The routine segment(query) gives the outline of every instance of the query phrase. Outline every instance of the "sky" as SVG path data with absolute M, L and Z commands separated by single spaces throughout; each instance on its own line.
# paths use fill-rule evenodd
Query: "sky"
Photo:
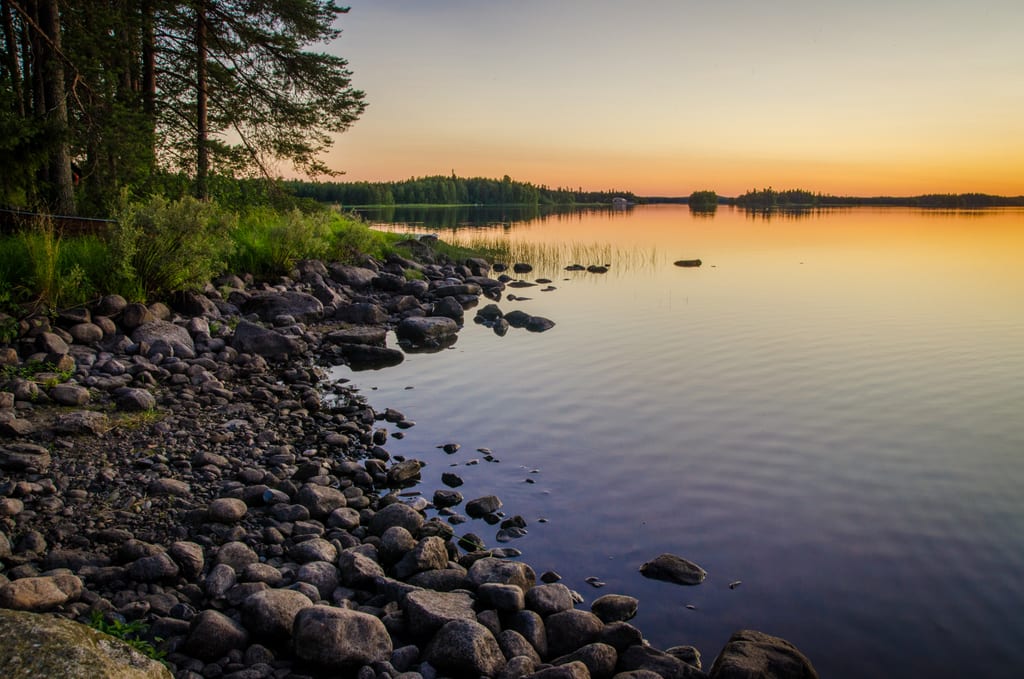
M 515 0 L 349 0 L 350 12 L 339 20 L 343 35 L 326 49 L 348 60 L 355 87 L 366 92 L 367 110 L 351 129 L 340 135 L 325 160 L 347 180 L 388 181 L 438 174 L 512 178 L 541 185 L 674 196 L 707 189 L 731 197 L 753 188 L 796 188 L 841 195 L 908 195 L 971 192 L 1024 195 L 1024 3 L 1020 0 L 863 0 L 840 2 L 825 0 Z

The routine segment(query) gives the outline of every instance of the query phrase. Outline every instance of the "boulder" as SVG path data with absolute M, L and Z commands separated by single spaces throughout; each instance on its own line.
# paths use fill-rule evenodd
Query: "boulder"
M 572 592 L 562 583 L 541 584 L 532 588 L 525 594 L 525 604 L 527 608 L 536 612 L 543 617 L 564 611 L 572 609 L 574 605 Z
M 404 608 L 410 631 L 415 636 L 421 638 L 428 637 L 452 620 L 461 620 L 476 621 L 476 615 L 473 609 L 473 599 L 467 592 L 440 592 L 428 590 L 419 590 L 408 593 L 404 601 Z
M 0 470 L 18 472 L 33 470 L 39 473 L 45 473 L 51 464 L 51 455 L 47 449 L 39 445 L 26 443 L 11 443 L 0 447 Z
M 638 644 L 628 647 L 619 657 L 619 670 L 636 671 L 644 670 L 656 673 L 665 679 L 699 679 L 706 676 L 703 672 L 674 656 L 648 646 Z M 755 674 L 744 677 L 760 677 Z
M 249 635 L 247 631 L 242 625 L 226 615 L 216 610 L 208 609 L 202 611 L 192 619 L 189 634 L 185 646 L 187 652 L 202 660 L 213 661 L 225 656 L 233 649 L 243 649 L 248 645 Z
M 300 354 L 304 349 L 303 344 L 297 339 L 248 321 L 243 320 L 236 327 L 231 346 L 238 351 L 244 353 L 250 353 L 266 357 L 274 357 Z
M 552 665 L 561 666 L 576 662 L 584 663 L 592 679 L 610 679 L 614 675 L 618 658 L 618 653 L 612 646 L 602 643 L 592 643 L 581 647 L 573 652 L 553 660 Z
M 360 302 L 341 306 L 337 308 L 334 314 L 334 319 L 343 322 L 364 325 L 380 325 L 386 323 L 389 316 L 387 311 L 379 305 L 367 302 Z
M 260 293 L 254 294 L 240 306 L 243 314 L 255 314 L 265 322 L 272 322 L 276 317 L 284 315 L 292 317 L 300 322 L 310 322 L 320 320 L 324 314 L 323 303 L 313 295 L 296 291 L 288 291 L 277 293 Z
M 474 589 L 487 582 L 517 585 L 525 592 L 532 588 L 536 582 L 536 575 L 534 571 L 529 565 L 524 563 L 504 560 L 492 557 L 486 557 L 476 561 L 469 569 L 467 576 L 467 583 Z
M 591 604 L 591 611 L 605 623 L 630 620 L 637 614 L 639 600 L 630 596 L 615 594 L 609 594 L 598 598 Z
M 381 619 L 368 614 L 351 610 L 321 606 L 312 606 L 300 610 L 295 618 L 292 631 L 294 652 L 300 659 L 321 666 L 333 669 L 351 668 L 389 660 L 393 651 L 392 641 Z
M 641 574 L 649 578 L 685 585 L 696 585 L 702 583 L 707 574 L 705 570 L 696 564 L 681 557 L 667 553 L 663 553 L 654 559 L 643 564 L 640 568 Z
M 472 620 L 452 620 L 444 625 L 435 635 L 426 649 L 426 658 L 431 665 L 443 671 L 449 672 L 457 676 L 466 675 L 475 677 L 495 675 L 505 666 L 505 658 L 493 634 L 484 625 Z
M 716 659 L 709 673 L 710 679 L 818 679 L 818 674 L 807 657 L 802 654 L 794 645 L 783 639 L 752 630 L 743 630 L 734 633 Z
M 139 326 L 132 333 L 131 338 L 133 342 L 140 343 L 145 342 L 152 347 L 163 346 L 168 347 L 173 356 L 180 358 L 189 359 L 195 358 L 196 354 L 193 340 L 186 328 L 166 321 L 156 320 Z
M 419 572 L 444 569 L 449 561 L 445 542 L 442 538 L 435 536 L 429 536 L 419 541 L 411 550 L 407 552 L 395 566 L 395 573 L 398 578 L 405 579 Z
M 0 610 L 0 667 L 5 677 L 88 677 L 92 679 L 171 679 L 171 673 L 163 664 L 146 656 L 122 641 L 84 625 L 58 617 L 6 610 Z
M 458 333 L 459 325 L 451 318 L 435 316 L 436 317 L 409 317 L 402 320 L 396 328 L 396 334 L 400 342 L 409 344 L 413 346 L 439 346 L 444 344 Z
M 341 284 L 357 289 L 368 288 L 378 276 L 377 272 L 367 268 L 345 265 L 334 263 L 328 267 L 331 278 Z
M 295 618 L 300 611 L 313 605 L 309 598 L 297 591 L 288 589 L 269 589 L 253 594 L 242 602 L 242 622 L 256 637 L 271 640 L 276 643 L 291 637 Z
M 78 407 L 83 406 L 89 402 L 90 396 L 88 389 L 76 384 L 65 383 L 55 385 L 48 391 L 48 395 L 53 402 L 59 405 L 74 407 Z
M 545 625 L 548 649 L 551 656 L 558 657 L 572 652 L 581 647 L 596 641 L 603 628 L 603 624 L 598 617 L 587 611 L 572 609 L 549 615 L 545 620 Z
M 331 487 L 308 483 L 302 486 L 296 496 L 296 502 L 308 509 L 311 517 L 319 520 L 325 518 L 336 509 L 347 506 L 347 501 L 342 491 Z
M 402 526 L 415 535 L 424 522 L 423 516 L 413 508 L 401 503 L 393 503 L 376 512 L 369 523 L 369 529 L 372 534 L 379 536 L 391 526 Z
M 118 410 L 129 412 L 138 412 L 152 410 L 156 407 L 156 400 L 153 394 L 146 389 L 138 388 L 126 388 L 117 391 L 115 398 L 115 402 Z

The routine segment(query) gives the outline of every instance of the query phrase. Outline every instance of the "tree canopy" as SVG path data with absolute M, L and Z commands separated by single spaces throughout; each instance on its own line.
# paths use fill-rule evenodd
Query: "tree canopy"
M 348 11 L 333 0 L 112 0 L 0 0 L 0 26 L 3 32 L 0 59 L 0 162 L 6 163 L 0 184 L 0 203 L 70 213 L 104 213 L 111 198 L 126 188 L 139 194 L 156 190 L 162 177 L 184 172 L 196 196 L 208 196 L 214 176 L 273 176 L 278 162 L 290 163 L 296 170 L 313 176 L 334 173 L 321 161 L 321 153 L 332 144 L 332 134 L 345 131 L 365 110 L 364 93 L 353 87 L 346 60 L 318 49 L 341 34 L 336 22 Z

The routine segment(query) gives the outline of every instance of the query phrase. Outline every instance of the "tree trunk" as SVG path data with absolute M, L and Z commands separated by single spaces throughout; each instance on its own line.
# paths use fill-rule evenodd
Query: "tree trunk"
M 50 179 L 53 189 L 52 209 L 58 214 L 71 215 L 76 214 L 74 187 L 68 138 L 68 114 L 65 85 L 65 76 L 61 53 L 61 30 L 59 9 L 57 0 L 42 0 L 39 4 L 39 26 L 48 40 L 40 40 L 41 49 L 40 55 L 45 107 L 45 116 L 51 125 L 52 131 L 56 138 L 50 160 Z
M 18 59 L 19 49 L 18 41 L 15 33 L 9 0 L 0 0 L 0 10 L 7 60 L 7 67 L 10 76 L 12 95 L 17 104 L 17 112 L 21 117 L 25 117 L 25 109 L 22 91 L 20 67 Z
M 198 0 L 196 11 L 196 67 L 197 71 L 196 80 L 197 85 L 196 98 L 196 149 L 197 153 L 195 194 L 197 198 L 205 200 L 209 195 L 208 183 L 209 165 L 207 106 L 207 43 L 206 0 Z

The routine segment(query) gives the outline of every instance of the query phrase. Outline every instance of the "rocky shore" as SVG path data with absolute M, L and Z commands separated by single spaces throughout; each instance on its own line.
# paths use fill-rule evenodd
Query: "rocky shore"
M 817 677 L 810 663 L 791 643 L 755 631 L 738 631 L 706 669 L 692 646 L 653 649 L 630 621 L 641 601 L 612 593 L 587 603 L 550 573 L 538 574 L 510 547 L 494 547 L 451 519 L 459 510 L 514 532 L 518 518 L 504 515 L 496 498 L 464 498 L 457 490 L 416 488 L 423 461 L 390 455 L 386 442 L 412 424 L 396 411 L 375 412 L 353 388 L 323 382 L 323 365 L 399 363 L 408 351 L 435 351 L 453 343 L 469 309 L 482 305 L 474 318 L 500 334 L 516 329 L 544 332 L 554 324 L 548 319 L 501 312 L 499 303 L 510 276 L 495 276 L 487 262 L 438 263 L 428 246 L 416 243 L 415 261 L 395 256 L 353 267 L 305 260 L 288 277 L 269 284 L 223 276 L 200 293 L 146 306 L 111 295 L 85 307 L 21 321 L 16 340 L 0 350 L 0 625 L 4 635 L 0 672 L 5 676 L 102 676 L 231 679 L 502 677 L 712 677 Z M 68 643 L 67 619 L 87 624 L 98 619 L 113 625 L 142 624 L 145 639 L 164 654 L 165 666 L 89 635 Z M 651 562 L 661 578 L 692 585 L 702 579 L 698 566 L 668 555 Z M 78 653 L 89 647 L 101 657 L 98 670 Z M 395 331 L 401 348 L 386 346 L 389 330 Z M 681 561 L 689 571 L 670 572 Z M 42 663 L 64 661 L 64 670 Z

